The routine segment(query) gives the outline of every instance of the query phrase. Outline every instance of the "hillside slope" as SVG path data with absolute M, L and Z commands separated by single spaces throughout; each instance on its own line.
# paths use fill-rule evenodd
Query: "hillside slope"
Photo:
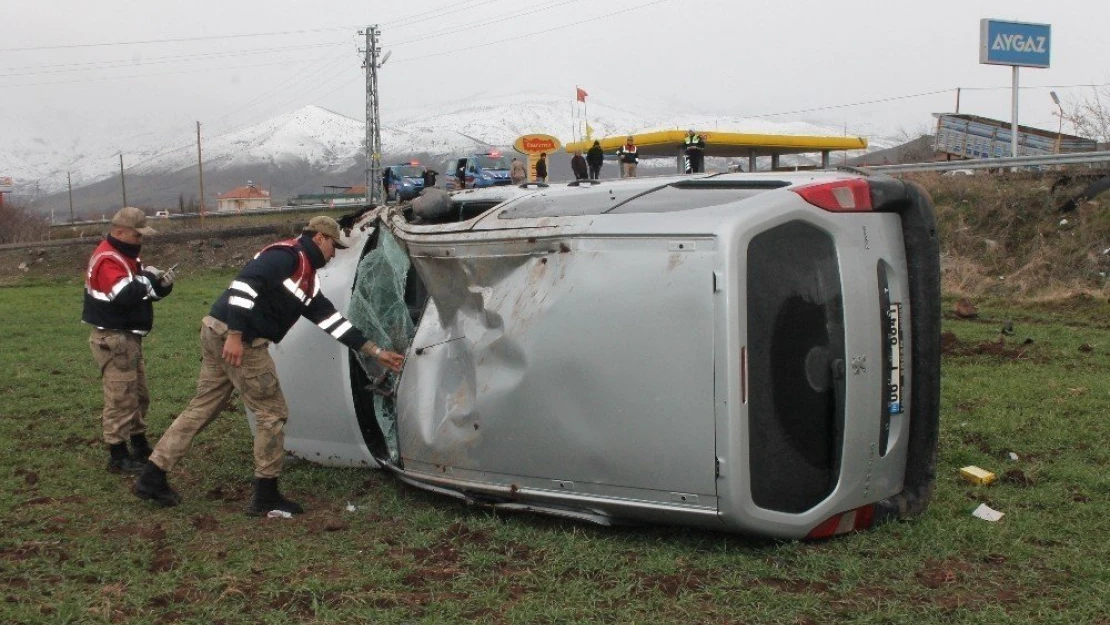
M 916 174 L 906 177 L 920 183 L 931 193 L 937 210 L 942 255 L 943 289 L 949 294 L 1033 297 L 1051 297 L 1077 292 L 1099 292 L 1103 297 L 1110 293 L 1110 210 L 1110 193 L 1080 202 L 1077 209 L 1063 212 L 1059 209 L 1069 200 L 1081 196 L 1089 184 L 1107 174 L 1090 173 L 1074 177 L 1054 172 L 1034 175 L 1003 173 L 945 177 L 938 174 Z

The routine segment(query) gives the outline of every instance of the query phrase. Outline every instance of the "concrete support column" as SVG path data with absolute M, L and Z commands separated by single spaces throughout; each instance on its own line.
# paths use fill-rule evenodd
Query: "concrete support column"
M 748 160 L 748 171 L 752 172 L 756 171 L 757 167 L 757 157 L 754 149 L 749 149 Z
M 829 169 L 830 165 L 830 153 L 827 149 L 821 152 L 821 165 L 822 169 Z
M 780 166 L 779 162 L 780 158 L 779 154 L 776 153 L 771 155 L 771 167 L 772 171 L 777 171 Z

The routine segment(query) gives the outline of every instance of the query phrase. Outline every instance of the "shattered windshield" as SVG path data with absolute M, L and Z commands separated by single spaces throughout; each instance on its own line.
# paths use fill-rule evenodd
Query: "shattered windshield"
M 416 331 L 405 298 L 405 288 L 410 266 L 409 257 L 398 244 L 388 229 L 379 229 L 377 246 L 360 260 L 348 313 L 349 320 L 360 329 L 369 340 L 385 349 L 405 354 Z M 399 461 L 396 425 L 396 409 L 393 394 L 398 378 L 378 364 L 376 360 L 359 352 L 356 357 L 370 380 L 370 391 L 374 393 L 374 413 L 386 441 L 390 457 L 394 463 Z

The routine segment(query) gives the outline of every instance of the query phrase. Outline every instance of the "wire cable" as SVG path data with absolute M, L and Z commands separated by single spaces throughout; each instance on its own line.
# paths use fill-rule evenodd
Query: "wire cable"
M 249 38 L 256 37 L 277 36 L 336 31 L 348 31 L 359 27 L 357 26 L 343 26 L 339 27 L 329 27 L 288 31 L 234 34 L 143 40 L 115 42 L 103 42 L 80 44 L 70 44 L 24 47 L 0 48 L 0 52 L 17 52 L 47 50 L 74 49 L 119 46 L 142 45 L 166 43 L 174 43 Z
M 652 2 L 575 22 L 507 38 L 489 42 L 426 55 L 397 60 L 395 63 L 403 63 L 437 57 L 489 46 L 552 32 L 604 19 L 670 1 L 671 0 L 656 0 Z
M 478 26 L 486 26 L 502 22 L 537 13 L 561 6 L 583 1 L 581 0 L 564 0 L 560 2 L 550 2 L 546 5 L 540 5 L 529 10 L 520 13 L 508 15 L 494 20 L 482 20 L 459 25 L 425 34 L 419 37 L 412 39 L 390 44 L 389 48 L 394 48 L 441 36 L 445 34 L 461 33 L 466 32 L 467 27 Z
M 290 51 L 347 45 L 346 41 L 295 46 L 289 46 L 244 50 L 161 57 L 156 57 L 147 60 L 135 61 L 128 59 L 97 61 L 48 65 L 30 66 L 0 69 L 0 71 L 31 69 L 41 69 L 49 71 L 20 72 L 14 73 L 0 73 L 0 77 L 20 76 L 97 70 L 104 69 L 115 69 L 122 67 L 163 64 L 232 57 L 285 52 Z M 53 68 L 72 68 L 70 69 L 51 69 Z
M 136 78 L 149 78 L 173 75 L 200 73 L 212 73 L 221 71 L 246 69 L 279 65 L 288 65 L 312 62 L 332 57 L 317 57 L 312 59 L 294 60 L 289 59 L 278 61 L 244 65 L 233 65 L 208 68 L 175 71 L 117 76 L 108 76 L 80 79 L 30 83 L 22 83 L 7 85 L 1 85 L 4 89 L 35 86 L 72 84 Z

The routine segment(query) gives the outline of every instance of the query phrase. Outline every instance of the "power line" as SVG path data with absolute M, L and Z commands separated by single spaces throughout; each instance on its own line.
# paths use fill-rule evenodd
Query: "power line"
M 252 55 L 346 45 L 348 42 L 333 42 L 298 46 L 289 46 L 244 50 L 160 57 L 139 61 L 135 61 L 128 59 L 97 61 L 81 63 L 72 63 L 4 68 L 0 71 L 31 69 L 41 69 L 50 71 L 21 72 L 5 74 L 0 74 L 0 77 L 18 76 L 85 71 L 144 65 L 164 64 L 168 63 Z M 53 68 L 72 68 L 70 69 L 51 69 Z
M 393 44 L 389 47 L 393 48 L 433 38 L 445 34 L 460 32 L 464 32 L 463 29 L 473 26 L 486 26 L 514 19 L 528 15 L 544 11 L 561 6 L 582 1 L 583 0 L 564 0 L 560 2 L 549 2 L 546 6 L 541 5 L 530 10 L 515 14 L 508 15 L 494 20 L 482 20 L 456 26 L 438 31 L 427 33 L 419 37 Z
M 656 0 L 649 3 L 594 17 L 576 22 L 548 28 L 541 31 L 532 32 L 512 37 L 437 53 L 397 60 L 394 64 L 409 62 L 437 57 L 489 46 L 535 36 L 539 34 L 544 34 L 583 24 L 601 20 L 621 14 L 650 7 L 671 0 Z
M 197 73 L 211 73 L 228 70 L 235 70 L 278 65 L 285 65 L 314 62 L 319 60 L 334 57 L 317 57 L 312 59 L 294 60 L 286 60 L 263 63 L 244 65 L 225 66 L 210 68 L 164 72 L 128 75 L 122 76 L 105 76 L 92 78 L 46 82 L 13 84 L 14 85 L 3 85 L 4 89 L 21 87 L 83 83 L 122 79 L 159 77 L 173 75 Z
M 0 52 L 14 52 L 86 48 L 174 43 L 217 40 L 301 34 L 336 31 L 341 30 L 352 30 L 358 26 L 343 26 L 341 27 L 328 27 L 302 30 L 236 34 L 158 39 L 129 41 L 55 45 L 7 48 L 0 48 Z
M 290 97 L 286 97 L 271 101 L 266 102 L 269 110 L 281 110 L 286 109 L 289 105 L 299 101 L 314 89 L 321 89 L 335 80 L 342 77 L 349 67 L 340 64 L 335 66 L 333 71 L 325 77 L 318 75 L 314 76 L 315 80 L 309 87 L 301 89 Z
M 253 106 L 280 91 L 288 89 L 312 76 L 317 76 L 322 72 L 333 65 L 342 61 L 347 57 L 347 52 L 342 55 L 327 58 L 321 60 L 331 60 L 331 63 L 315 63 L 305 66 L 299 71 L 289 76 L 284 80 L 275 85 L 271 89 L 256 96 L 244 104 L 224 114 L 209 121 L 210 124 L 221 121 Z
M 338 31 L 348 31 L 358 29 L 360 25 L 348 25 L 308 29 L 231 34 L 125 41 L 103 42 L 0 48 L 0 53 L 72 49 L 176 43 L 291 35 Z M 407 16 L 387 25 L 395 25 L 399 28 L 424 21 L 413 18 L 434 14 L 438 16 L 447 15 L 471 8 L 465 5 L 480 4 L 491 4 L 502 0 L 468 0 L 461 3 L 452 2 L 447 5 L 452 9 L 434 9 L 413 15 Z
M 788 111 L 744 116 L 751 118 L 761 118 L 804 113 L 866 105 L 909 99 L 951 92 L 956 88 L 949 88 L 935 91 L 899 96 L 894 96 L 866 101 L 833 105 Z
M 450 3 L 451 8 L 447 9 L 441 8 L 431 10 L 401 18 L 392 22 L 382 24 L 383 27 L 391 27 L 395 29 L 403 28 L 427 21 L 427 19 L 416 19 L 434 13 L 436 18 L 449 15 L 474 8 L 478 8 L 484 5 L 490 5 L 504 0 L 467 0 L 460 3 Z M 478 5 L 478 7 L 468 6 L 469 5 Z
M 1110 86 L 1110 83 L 1100 83 L 1096 84 L 1083 84 L 1061 85 L 1037 85 L 1019 86 L 1019 90 L 1054 89 L 1079 88 L 1088 87 L 1092 88 Z M 1011 84 L 1006 86 L 986 87 L 959 87 L 965 91 L 980 91 L 1003 90 L 1012 90 Z

